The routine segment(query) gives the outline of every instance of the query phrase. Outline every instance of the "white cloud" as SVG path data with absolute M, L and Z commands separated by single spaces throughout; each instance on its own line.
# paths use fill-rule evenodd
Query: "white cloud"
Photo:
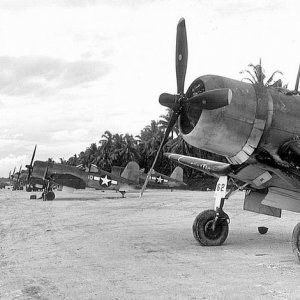
M 2 56 L 0 59 L 0 95 L 25 95 L 30 94 L 40 96 L 48 96 L 58 92 L 63 89 L 75 86 L 84 86 L 84 84 L 94 81 L 108 73 L 111 68 L 108 64 L 103 62 L 90 60 L 82 60 L 70 62 L 51 57 L 37 56 L 14 57 L 6 56 Z
M 243 76 L 238 73 L 251 62 L 256 63 L 261 56 L 267 74 L 278 69 L 283 71 L 285 80 L 293 87 L 298 67 L 300 41 L 295 33 L 300 24 L 298 16 L 299 4 L 295 1 L 242 1 L 234 0 L 226 1 L 192 0 L 183 2 L 178 0 L 156 1 L 105 1 L 67 1 L 8 0 L 0 2 L 0 91 L 0 125 L 2 137 L 0 149 L 0 158 L 30 156 L 35 143 L 39 144 L 36 158 L 61 157 L 67 158 L 100 139 L 102 133 L 107 129 L 114 132 L 138 134 L 141 128 L 166 111 L 158 103 L 159 94 L 163 92 L 176 93 L 175 65 L 174 61 L 176 25 L 180 17 L 186 17 L 189 51 L 186 87 L 196 77 L 205 74 L 216 74 L 238 79 Z M 4 176 L 8 172 L 5 168 L 0 170 Z
M 18 169 L 26 159 L 27 158 L 26 155 L 21 155 L 15 156 L 17 155 L 9 154 L 11 155 L 1 158 L 0 159 L 0 169 L 4 171 L 1 172 L 1 176 L 6 177 L 8 177 L 9 173 L 10 170 L 12 173 L 15 166 L 17 171 Z M 24 168 L 24 163 L 23 166 Z

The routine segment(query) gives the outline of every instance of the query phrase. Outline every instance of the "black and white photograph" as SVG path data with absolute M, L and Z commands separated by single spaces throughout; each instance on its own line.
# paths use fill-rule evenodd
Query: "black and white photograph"
M 300 2 L 294 0 L 43 0 L 0 0 L 0 299 L 80 299 L 128 300 L 135 299 L 217 299 L 300 299 L 300 37 Z

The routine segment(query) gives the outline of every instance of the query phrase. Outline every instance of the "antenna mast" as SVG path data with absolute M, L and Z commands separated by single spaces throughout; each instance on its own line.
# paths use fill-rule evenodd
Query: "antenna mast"
M 294 94 L 298 94 L 299 83 L 300 75 L 300 64 L 299 66 L 296 82 L 294 92 Z

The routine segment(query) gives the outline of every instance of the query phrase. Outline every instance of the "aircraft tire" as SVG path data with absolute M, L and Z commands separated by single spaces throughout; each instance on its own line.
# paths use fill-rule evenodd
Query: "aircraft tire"
M 298 262 L 300 263 L 300 221 L 294 228 L 292 235 L 292 248 Z
M 193 234 L 196 240 L 203 246 L 219 246 L 223 244 L 228 236 L 229 228 L 227 220 L 225 218 L 219 220 L 214 231 L 212 229 L 212 225 L 215 218 L 215 214 L 216 214 L 214 210 L 206 210 L 202 212 L 195 218 L 192 229 L 193 229 Z M 226 213 L 225 216 L 229 219 Z
M 45 201 L 53 201 L 55 198 L 55 193 L 52 191 L 50 191 L 46 193 L 45 196 Z
M 26 192 L 32 192 L 32 188 L 30 186 L 26 186 Z

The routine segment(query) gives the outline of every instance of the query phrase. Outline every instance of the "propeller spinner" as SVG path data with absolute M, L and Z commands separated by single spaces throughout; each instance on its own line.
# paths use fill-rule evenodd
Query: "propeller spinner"
M 187 67 L 188 55 L 187 37 L 186 32 L 185 20 L 181 18 L 178 23 L 177 27 L 176 44 L 176 68 L 177 90 L 177 94 L 174 95 L 166 93 L 161 94 L 159 98 L 159 103 L 164 106 L 168 107 L 172 110 L 172 114 L 161 143 L 153 163 L 148 173 L 140 194 L 142 196 L 147 184 L 152 171 L 155 165 L 161 150 L 165 144 L 172 129 L 180 116 L 184 119 L 185 125 L 190 123 L 187 112 L 187 107 L 191 108 L 196 107 L 201 110 L 205 109 L 207 110 L 211 110 L 223 107 L 231 103 L 232 93 L 230 89 L 226 88 L 210 90 L 188 98 L 184 92 L 184 87 L 186 71 Z

